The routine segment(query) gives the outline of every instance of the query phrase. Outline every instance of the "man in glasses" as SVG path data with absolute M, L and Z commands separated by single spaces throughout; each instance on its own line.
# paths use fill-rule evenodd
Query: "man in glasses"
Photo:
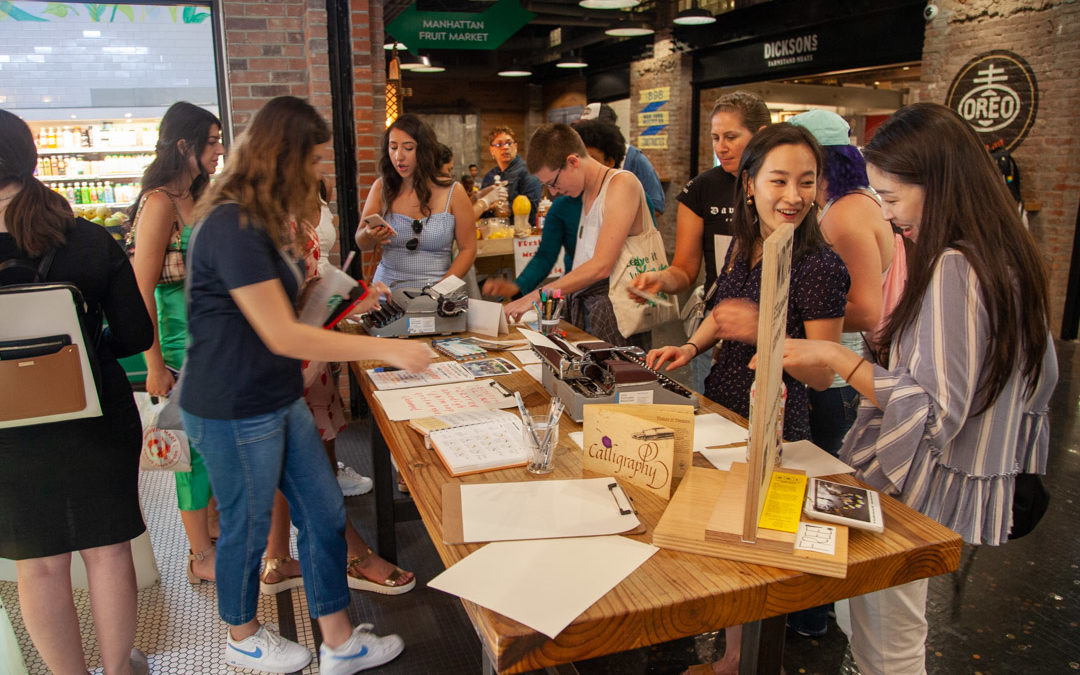
M 520 194 L 526 196 L 532 205 L 528 221 L 535 227 L 537 210 L 542 193 L 542 187 L 540 181 L 528 171 L 525 161 L 518 155 L 518 147 L 514 131 L 508 127 L 501 126 L 493 129 L 488 136 L 490 152 L 497 165 L 484 176 L 480 189 L 493 185 L 497 175 L 506 186 L 509 204 Z M 482 214 L 489 217 L 493 213 L 489 211 Z

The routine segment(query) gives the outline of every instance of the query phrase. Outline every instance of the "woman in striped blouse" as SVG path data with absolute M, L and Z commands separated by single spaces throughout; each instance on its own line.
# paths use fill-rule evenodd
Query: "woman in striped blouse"
M 1018 473 L 1045 473 L 1048 448 L 1047 406 L 1057 378 L 1057 360 L 1048 330 L 1047 280 L 1040 254 L 1021 222 L 997 170 L 975 132 L 953 111 L 937 104 L 919 103 L 901 109 L 879 128 L 865 149 L 869 180 L 882 198 L 883 215 L 915 242 L 905 292 L 880 336 L 880 347 L 872 362 L 832 342 L 789 340 L 785 348 L 784 366 L 827 366 L 843 376 L 863 397 L 858 416 L 841 449 L 841 458 L 854 466 L 860 479 L 960 533 L 968 544 L 1003 544 L 1011 529 L 1015 478 Z M 924 673 L 926 579 L 850 599 L 852 650 L 862 673 Z

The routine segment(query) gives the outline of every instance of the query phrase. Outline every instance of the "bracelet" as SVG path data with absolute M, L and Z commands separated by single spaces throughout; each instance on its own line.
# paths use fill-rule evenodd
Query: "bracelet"
M 848 376 L 844 378 L 846 381 L 850 382 L 851 378 L 864 362 L 865 364 L 867 359 L 860 357 L 860 360 L 850 372 Z
M 686 346 L 687 345 L 692 346 L 695 350 L 695 357 L 699 355 L 700 355 L 701 351 L 699 347 L 694 343 L 687 341 L 687 342 L 682 344 L 682 346 Z

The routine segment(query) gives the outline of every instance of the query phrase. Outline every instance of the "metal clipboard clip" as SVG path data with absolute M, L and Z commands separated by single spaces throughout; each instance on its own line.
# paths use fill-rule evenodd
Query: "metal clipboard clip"
M 621 486 L 616 482 L 612 482 L 607 486 L 621 515 L 630 515 L 636 513 L 631 499 L 626 495 Z

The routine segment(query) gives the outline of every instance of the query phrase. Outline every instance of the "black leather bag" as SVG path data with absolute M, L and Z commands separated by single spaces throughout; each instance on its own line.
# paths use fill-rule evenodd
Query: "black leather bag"
M 1013 524 L 1009 536 L 1009 540 L 1018 539 L 1030 533 L 1036 526 L 1047 510 L 1050 499 L 1050 495 L 1037 474 L 1020 473 L 1016 476 L 1012 511 L 1013 515 Z

